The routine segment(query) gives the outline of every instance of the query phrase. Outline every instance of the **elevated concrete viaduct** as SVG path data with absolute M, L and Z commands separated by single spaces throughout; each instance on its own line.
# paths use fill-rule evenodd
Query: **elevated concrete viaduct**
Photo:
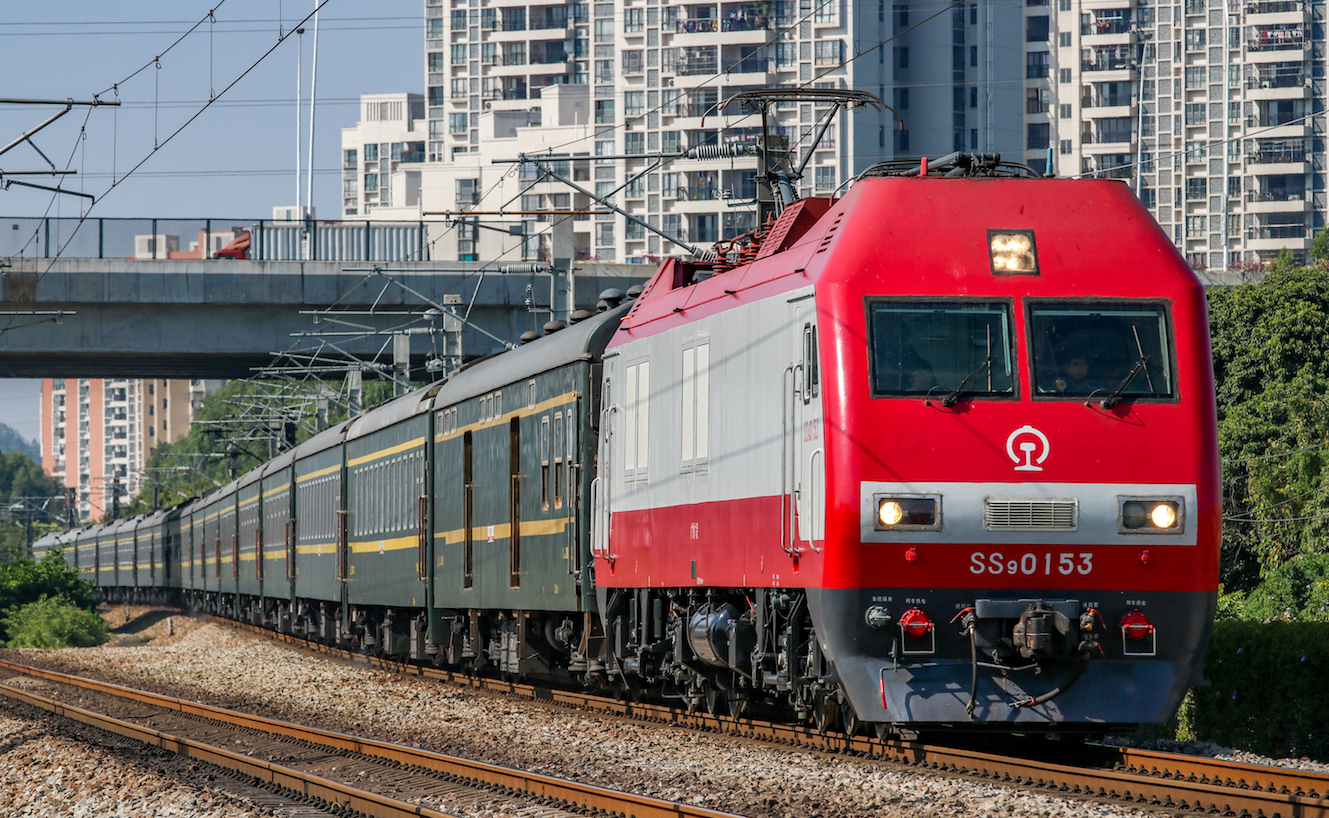
M 462 353 L 467 358 L 499 350 L 501 340 L 515 343 L 523 332 L 540 329 L 551 317 L 550 304 L 565 305 L 548 272 L 500 272 L 498 264 L 414 262 L 383 264 L 377 274 L 369 262 L 87 259 L 51 260 L 14 258 L 0 272 L 0 377 L 109 377 L 228 378 L 252 376 L 254 368 L 271 364 L 274 354 L 296 349 L 311 350 L 326 341 L 362 359 L 392 364 L 393 336 L 364 334 L 431 325 L 422 315 L 433 303 L 457 302 L 456 313 L 470 316 L 461 333 Z M 649 266 L 578 262 L 574 269 L 572 304 L 592 311 L 602 290 L 642 284 L 655 269 Z M 427 354 L 445 349 L 443 336 L 409 336 L 413 372 L 418 376 Z M 291 336 L 299 332 L 328 332 L 324 338 Z M 51 310 L 73 313 L 58 317 L 31 314 Z M 310 315 L 314 311 L 342 311 L 344 315 Z

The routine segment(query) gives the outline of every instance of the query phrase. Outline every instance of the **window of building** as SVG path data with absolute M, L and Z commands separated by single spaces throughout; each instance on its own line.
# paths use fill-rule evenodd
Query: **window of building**
M 374 173 L 364 174 L 364 179 L 363 188 L 366 193 L 377 192 L 378 188 L 378 174 Z
M 1048 16 L 1044 15 L 1042 16 L 1031 16 L 1026 18 L 1026 42 L 1048 42 L 1050 30 Z
M 595 100 L 594 108 L 595 112 L 595 122 L 598 124 L 612 124 L 615 120 L 615 101 L 611 99 L 607 100 Z
M 466 113 L 452 113 L 448 115 L 448 131 L 452 134 L 460 134 L 465 133 L 468 129 L 468 118 Z
M 814 43 L 815 65 L 838 65 L 842 59 L 843 41 L 837 39 L 818 40 Z M 825 5 L 833 5 L 832 2 Z
M 379 157 L 379 146 L 375 143 L 370 143 L 363 146 L 364 159 L 366 163 L 378 162 Z
M 1050 53 L 1045 51 L 1038 51 L 1026 53 L 1026 79 L 1048 78 L 1050 62 Z
M 824 192 L 828 193 L 834 190 L 836 185 L 836 170 L 834 166 L 819 166 L 815 168 L 815 181 L 816 189 L 819 193 Z
M 1050 125 L 1047 123 L 1029 123 L 1027 126 L 1027 150 L 1044 150 L 1049 147 L 1050 133 Z
M 624 94 L 625 108 L 625 116 L 640 116 L 645 114 L 645 91 L 629 91 Z
M 453 66 L 463 66 L 467 64 L 467 45 L 464 43 L 452 44 L 450 48 L 450 64 Z

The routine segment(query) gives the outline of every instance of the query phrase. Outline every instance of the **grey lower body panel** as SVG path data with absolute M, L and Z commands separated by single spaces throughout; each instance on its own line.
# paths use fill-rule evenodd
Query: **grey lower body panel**
M 823 651 L 832 662 L 855 713 L 864 721 L 974 728 L 1019 726 L 1038 729 L 1166 722 L 1174 715 L 1188 689 L 1200 682 L 1200 665 L 1213 621 L 1214 593 L 1077 592 L 898 589 L 809 590 L 809 603 Z M 1017 600 L 1055 599 L 1097 609 L 1105 626 L 1087 664 L 1075 653 L 1041 659 L 1035 667 L 1017 658 L 998 662 L 979 650 L 976 686 L 970 640 L 951 618 L 981 597 Z M 1143 609 L 1157 630 L 1151 639 L 1138 643 L 1125 639 L 1117 624 L 1127 610 Z M 904 610 L 921 606 L 934 622 L 930 638 L 910 638 L 896 624 Z M 891 625 L 876 629 L 867 626 L 864 612 L 874 605 L 884 605 L 892 615 Z M 1044 704 L 1018 708 L 1013 703 L 1046 694 L 1060 687 L 1064 691 Z M 1009 627 L 1007 620 L 984 622 L 989 629 Z M 928 600 L 925 606 L 914 604 L 920 598 Z

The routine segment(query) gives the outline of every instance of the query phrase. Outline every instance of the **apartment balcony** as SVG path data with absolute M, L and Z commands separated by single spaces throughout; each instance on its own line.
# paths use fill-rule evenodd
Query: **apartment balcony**
M 767 84 L 767 75 L 776 73 L 775 59 L 753 55 L 745 58 L 741 57 L 726 58 L 721 61 L 721 69 L 726 75 L 726 81 L 740 85 L 745 84 Z
M 1082 73 L 1095 73 L 1094 81 L 1111 81 L 1128 78 L 1128 74 L 1133 68 L 1131 49 L 1126 46 L 1113 45 L 1082 49 L 1081 62 Z M 1112 76 L 1110 72 L 1123 72 L 1120 78 Z
M 1311 209 L 1311 202 L 1305 192 L 1297 192 L 1291 193 L 1280 191 L 1263 192 L 1259 191 L 1251 191 L 1246 193 L 1244 205 L 1244 211 L 1248 213 L 1308 213 Z
M 1305 139 L 1288 140 L 1268 139 L 1261 139 L 1253 143 L 1247 143 L 1246 157 L 1248 165 L 1253 169 L 1257 166 L 1283 165 L 1292 164 L 1305 165 L 1309 159 Z M 1286 171 L 1293 174 L 1300 172 Z
M 1121 17 L 1109 18 L 1100 17 L 1087 23 L 1083 23 L 1080 30 L 1081 36 L 1124 35 L 1129 35 L 1133 29 L 1130 19 Z
M 1276 251 L 1285 247 L 1291 250 L 1302 250 L 1309 249 L 1312 239 L 1310 230 L 1305 224 L 1285 225 L 1261 225 L 1248 228 L 1244 231 L 1245 249 L 1253 251 Z
M 1255 36 L 1246 41 L 1246 51 L 1250 54 L 1274 54 L 1283 59 L 1289 59 L 1289 52 L 1296 53 L 1310 50 L 1310 42 L 1305 25 L 1299 23 L 1273 26 L 1256 26 Z
M 1248 79 L 1246 83 L 1246 99 L 1254 101 L 1267 100 L 1294 99 L 1309 99 L 1311 94 L 1311 85 L 1309 77 L 1298 77 L 1299 82 L 1277 82 L 1273 80 L 1261 80 L 1254 78 Z
M 1265 0 L 1261 2 L 1246 2 L 1245 7 L 1246 23 L 1251 24 L 1267 25 L 1276 24 L 1305 24 L 1311 21 L 1309 3 L 1299 0 Z
M 1081 135 L 1081 144 L 1085 146 L 1093 146 L 1095 152 L 1125 153 L 1133 151 L 1133 133 L 1106 132 L 1096 131 L 1083 131 Z
M 1285 120 L 1269 117 L 1246 117 L 1247 128 L 1260 129 L 1260 138 L 1300 140 L 1312 135 L 1312 127 L 1309 119 L 1299 118 L 1285 124 L 1279 124 Z

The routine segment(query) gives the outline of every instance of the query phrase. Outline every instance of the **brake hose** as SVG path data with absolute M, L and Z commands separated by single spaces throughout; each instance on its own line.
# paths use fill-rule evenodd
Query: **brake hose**
M 1059 686 L 1036 697 L 1028 697 L 1024 699 L 1011 702 L 1010 706 L 1014 708 L 1028 708 L 1043 704 L 1059 696 L 1071 687 L 1083 674 L 1089 663 L 1091 654 L 1087 646 L 1083 642 L 1080 646 L 1081 651 L 1080 655 L 1081 661 L 1069 678 Z

